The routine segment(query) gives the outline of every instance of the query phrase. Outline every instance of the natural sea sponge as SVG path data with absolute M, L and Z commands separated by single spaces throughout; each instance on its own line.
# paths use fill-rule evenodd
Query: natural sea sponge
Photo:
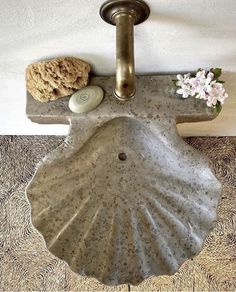
M 77 58 L 73 57 L 62 57 L 46 61 L 42 61 L 29 65 L 26 70 L 26 85 L 27 89 L 34 98 L 39 101 L 44 102 L 55 100 L 59 98 L 67 96 L 72 94 L 79 89 L 87 85 L 89 77 L 90 68 L 89 64 Z

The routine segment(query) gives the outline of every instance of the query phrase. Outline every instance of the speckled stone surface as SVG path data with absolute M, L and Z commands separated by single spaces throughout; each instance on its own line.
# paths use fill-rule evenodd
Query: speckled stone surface
M 91 84 L 99 85 L 105 90 L 105 98 L 98 108 L 88 113 L 77 115 L 70 112 L 68 108 L 68 97 L 50 104 L 39 104 L 28 94 L 27 103 L 27 115 L 34 121 L 40 122 L 71 123 L 70 132 L 64 143 L 51 153 L 39 164 L 35 175 L 27 189 L 27 195 L 32 204 L 32 215 L 34 224 L 44 236 L 47 246 L 52 253 L 67 262 L 73 270 L 81 275 L 95 277 L 104 284 L 115 285 L 126 283 L 136 285 L 151 275 L 169 275 L 175 273 L 184 261 L 200 252 L 204 239 L 215 223 L 217 203 L 220 197 L 220 185 L 212 173 L 207 160 L 180 138 L 176 129 L 176 123 L 182 122 L 208 120 L 216 117 L 214 110 L 207 108 L 204 102 L 191 98 L 187 100 L 177 99 L 172 84 L 172 76 L 146 76 L 137 78 L 137 95 L 132 101 L 122 103 L 113 98 L 112 92 L 114 77 L 96 77 L 91 80 Z

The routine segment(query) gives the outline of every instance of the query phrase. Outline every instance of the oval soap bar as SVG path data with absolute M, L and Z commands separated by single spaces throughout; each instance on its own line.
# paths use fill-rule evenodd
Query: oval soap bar
M 83 113 L 88 112 L 96 108 L 101 102 L 104 96 L 104 94 L 103 89 L 98 86 L 88 86 L 78 91 L 72 95 L 69 101 L 69 107 L 72 112 L 77 113 Z

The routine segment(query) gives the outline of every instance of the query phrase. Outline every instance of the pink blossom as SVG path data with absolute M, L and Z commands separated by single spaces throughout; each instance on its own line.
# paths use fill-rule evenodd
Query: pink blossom
M 217 83 L 216 81 L 213 81 L 209 87 L 208 90 L 208 95 L 207 104 L 209 107 L 217 105 L 216 104 L 218 100 L 221 104 L 224 104 L 225 99 L 229 96 L 228 95 L 225 90 L 224 86 L 221 83 Z
M 181 88 L 177 90 L 177 93 L 181 95 L 182 95 L 183 98 L 189 98 L 187 97 L 192 96 L 192 92 L 191 87 L 192 86 L 183 84 Z
M 183 75 L 183 76 L 180 74 L 177 75 L 177 77 L 178 81 L 177 81 L 176 85 L 182 87 L 184 85 L 189 83 L 190 73 L 186 74 Z
M 196 77 L 191 77 L 190 73 L 183 75 L 178 74 L 177 77 L 178 81 L 176 83 L 177 86 L 180 87 L 177 91 L 178 94 L 182 95 L 183 98 L 187 98 L 191 96 L 195 96 L 197 98 L 206 100 L 207 106 L 212 107 L 216 106 L 218 100 L 222 105 L 228 96 L 223 85 L 215 80 L 214 79 L 214 74 L 211 72 L 207 72 L 204 70 L 199 70 L 196 75 Z

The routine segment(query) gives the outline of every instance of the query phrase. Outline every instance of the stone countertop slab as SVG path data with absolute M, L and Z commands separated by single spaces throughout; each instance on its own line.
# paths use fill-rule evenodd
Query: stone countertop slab
M 130 101 L 125 102 L 121 102 L 114 98 L 112 91 L 113 92 L 115 81 L 115 77 L 91 77 L 89 85 L 97 85 L 102 87 L 105 92 L 105 98 L 102 104 L 97 109 L 87 114 L 79 115 L 71 112 L 68 106 L 69 97 L 61 98 L 55 102 L 41 103 L 33 99 L 29 92 L 27 95 L 27 101 L 26 114 L 33 122 L 42 123 L 68 124 L 73 118 L 89 118 L 93 116 L 97 118 L 100 115 L 111 115 L 110 109 L 116 108 L 116 113 L 114 117 L 119 115 L 128 116 L 135 116 L 135 108 L 140 107 L 142 108 L 142 116 L 154 115 L 161 112 L 167 116 L 178 117 L 177 122 L 189 122 L 209 120 L 214 119 L 217 115 L 212 109 L 205 106 L 205 102 L 203 101 L 192 98 L 184 99 L 176 99 L 175 88 L 171 81 L 177 77 L 174 75 L 157 75 L 155 76 L 136 76 L 136 85 L 137 85 L 135 98 Z M 168 108 L 168 112 L 164 113 L 163 110 Z M 151 108 L 151 105 L 154 105 L 155 109 Z M 149 103 L 148 108 L 146 103 Z M 168 101 L 166 105 L 166 100 Z

